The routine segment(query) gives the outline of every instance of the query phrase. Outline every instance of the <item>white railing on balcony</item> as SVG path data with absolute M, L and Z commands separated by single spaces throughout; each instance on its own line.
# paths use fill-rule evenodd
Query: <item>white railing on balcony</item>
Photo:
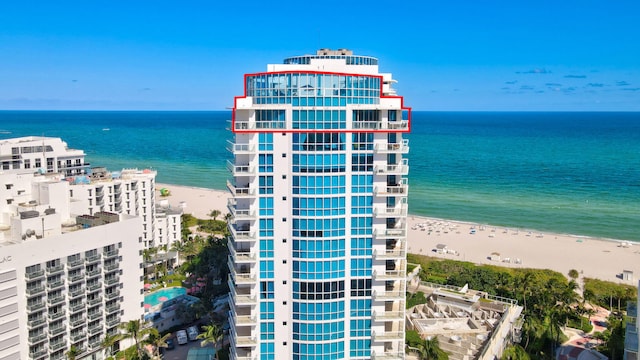
M 255 145 L 253 144 L 237 144 L 230 140 L 227 140 L 227 150 L 232 153 L 237 154 L 249 154 L 255 152 Z
M 407 232 L 406 231 L 406 230 L 403 225 L 403 227 L 401 228 L 385 229 L 375 229 L 374 232 L 374 237 L 379 238 L 377 239 L 388 238 L 394 238 L 405 237 Z
M 383 331 L 381 332 L 373 332 L 373 340 L 376 341 L 391 341 L 395 340 L 404 339 L 404 332 L 398 331 Z
M 392 217 L 407 216 L 408 213 L 406 204 L 401 204 L 400 206 L 394 207 L 388 207 L 384 206 L 376 207 L 374 206 L 373 212 L 376 217 Z
M 375 320 L 392 321 L 399 320 L 403 319 L 405 315 L 405 311 L 384 311 L 382 312 L 374 312 L 373 316 Z
M 235 176 L 251 175 L 255 174 L 255 167 L 250 165 L 251 164 L 241 164 L 239 165 L 235 164 L 229 160 L 227 162 L 227 169 Z
M 373 255 L 375 260 L 376 259 L 386 259 L 405 258 L 406 256 L 406 250 L 403 246 L 395 248 L 383 250 L 377 251 L 379 250 L 374 250 Z
M 247 186 L 238 187 L 229 181 L 227 181 L 227 187 L 231 193 L 232 194 L 236 197 L 251 197 L 255 195 L 255 190 L 248 187 L 248 183 Z
M 387 175 L 395 174 L 396 175 L 408 175 L 408 159 L 402 159 L 401 163 L 397 164 L 393 164 L 381 165 L 375 167 L 375 173 L 382 175 L 388 174 Z
M 374 279 L 379 280 L 385 280 L 402 279 L 406 277 L 406 272 L 403 270 L 386 270 L 382 271 L 374 271 L 373 275 Z
M 375 291 L 372 297 L 376 300 L 396 300 L 405 299 L 406 295 L 404 292 L 395 290 L 392 290 L 388 291 L 383 291 L 379 292 Z
M 375 144 L 374 148 L 374 152 L 379 153 L 397 153 L 404 154 L 408 153 L 409 149 L 408 143 L 408 139 L 403 139 L 401 143 L 383 143 Z

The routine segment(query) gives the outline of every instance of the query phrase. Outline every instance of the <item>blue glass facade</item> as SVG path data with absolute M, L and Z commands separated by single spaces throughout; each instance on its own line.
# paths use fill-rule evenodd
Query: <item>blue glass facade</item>
M 404 311 L 404 299 L 392 294 L 404 294 L 404 282 L 391 276 L 404 271 L 403 235 L 385 236 L 390 228 L 401 229 L 406 212 L 402 200 L 388 194 L 388 187 L 398 185 L 403 174 L 388 173 L 388 169 L 402 168 L 402 154 L 388 153 L 388 149 L 401 149 L 402 133 L 406 131 L 400 97 L 384 97 L 383 75 L 376 74 L 348 74 L 348 66 L 377 66 L 377 58 L 346 56 L 336 58 L 329 56 L 316 58 L 296 57 L 285 61 L 285 65 L 305 65 L 318 59 L 343 60 L 344 72 L 326 73 L 290 69 L 246 76 L 246 101 L 233 114 L 245 132 L 236 134 L 235 144 L 242 144 L 234 154 L 234 163 L 238 166 L 231 189 L 235 196 L 236 222 L 231 226 L 236 252 L 241 248 L 254 255 L 234 259 L 230 285 L 235 303 L 232 313 L 232 358 L 273 359 L 277 357 L 299 360 L 340 359 L 371 359 L 376 351 L 382 353 L 394 348 L 399 359 L 403 357 L 404 327 L 403 319 L 390 321 L 376 318 L 376 311 Z M 397 128 L 399 132 L 377 130 Z

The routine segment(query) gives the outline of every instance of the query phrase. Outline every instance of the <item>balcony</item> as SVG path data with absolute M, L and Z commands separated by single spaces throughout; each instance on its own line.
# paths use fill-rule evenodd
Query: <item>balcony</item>
M 229 319 L 232 323 L 232 327 L 235 328 L 238 326 L 252 326 L 257 325 L 257 317 L 249 315 L 238 315 L 233 312 L 233 310 L 229 311 Z
M 116 291 L 109 292 L 104 295 L 106 299 L 110 300 L 119 297 L 120 293 L 120 292 L 116 290 Z
M 408 160 L 403 158 L 400 164 L 392 164 L 377 166 L 375 168 L 375 173 L 378 175 L 408 175 Z
M 52 321 L 61 318 L 65 316 L 65 312 L 64 310 L 60 310 L 60 311 L 53 313 L 49 313 L 48 315 L 49 321 Z
M 69 297 L 72 298 L 72 299 L 82 295 L 86 292 L 85 291 L 83 287 L 79 287 L 79 288 L 73 290 L 69 292 Z
M 73 275 L 68 276 L 68 280 L 70 284 L 73 284 L 81 282 L 84 280 L 84 274 L 81 273 L 81 272 Z
M 374 206 L 373 211 L 374 216 L 378 218 L 389 218 L 402 217 L 407 216 L 407 204 L 401 204 L 400 206 L 394 207 L 378 206 L 379 207 Z
M 403 320 L 405 315 L 405 311 L 383 311 L 381 312 L 374 312 L 373 315 L 374 320 L 379 321 L 394 321 Z
M 104 271 L 106 272 L 110 272 L 115 271 L 119 269 L 119 263 L 117 262 L 111 262 L 113 263 L 105 264 L 104 267 Z
M 53 327 L 49 327 L 48 332 L 51 337 L 62 333 L 66 331 L 66 326 L 59 326 L 52 328 Z
M 383 331 L 379 333 L 377 332 L 373 332 L 372 335 L 373 341 L 377 342 L 382 341 L 397 341 L 401 340 L 404 341 L 404 332 L 400 331 Z
M 85 339 L 86 337 L 85 333 L 74 333 L 76 334 L 71 334 L 70 339 L 72 343 L 76 343 Z
M 94 297 L 96 298 L 88 299 L 87 300 L 87 304 L 88 306 L 92 306 L 98 304 L 100 304 L 102 302 L 102 298 L 100 297 Z
M 229 275 L 228 283 L 231 295 L 231 300 L 236 306 L 249 305 L 253 305 L 257 304 L 257 298 L 255 295 L 251 295 L 250 290 L 247 294 L 246 290 L 244 292 L 238 293 L 238 290 L 233 282 L 233 279 Z M 247 289 L 246 286 L 244 289 Z
M 232 266 L 230 266 L 230 273 L 234 280 L 235 285 L 236 284 L 251 284 L 255 283 L 256 279 L 256 276 L 249 271 L 240 271 L 236 270 L 236 268 Z M 231 264 L 231 260 L 229 260 L 230 265 Z
M 27 305 L 27 311 L 30 312 L 35 312 L 39 310 L 44 309 L 45 305 L 45 303 L 41 301 L 36 303 L 30 304 Z
M 67 261 L 67 268 L 72 269 L 74 269 L 84 265 L 84 259 L 80 258 L 78 258 L 73 260 Z
M 373 295 L 374 300 L 391 301 L 401 300 L 405 300 L 406 295 L 405 292 L 394 290 L 391 290 L 387 291 L 383 291 L 379 292 L 375 291 Z
M 404 130 L 408 130 L 409 121 L 405 120 L 400 120 L 402 121 L 391 121 L 387 123 L 383 124 L 382 129 L 395 130 L 400 130 L 398 131 Z
M 102 332 L 103 329 L 102 324 L 98 323 L 99 324 L 89 326 L 88 331 L 88 332 L 90 335 L 94 335 L 98 333 Z
M 100 275 L 101 273 L 101 269 L 97 267 L 92 270 L 86 271 L 85 276 L 88 278 L 94 277 Z
M 380 229 L 375 229 L 374 232 L 374 238 L 377 239 L 395 239 L 402 238 L 406 237 L 406 230 L 403 226 L 403 228 Z
M 374 149 L 374 153 L 385 154 L 406 154 L 409 152 L 408 139 L 403 139 L 401 144 L 395 143 L 375 144 Z
M 406 272 L 403 270 L 387 270 L 383 271 L 374 271 L 373 276 L 374 280 L 401 280 L 406 278 Z
M 39 284 L 39 285 L 29 288 L 26 289 L 26 292 L 28 297 L 32 297 L 37 295 L 41 295 L 44 291 L 45 288 L 43 284 Z
M 66 342 L 64 341 L 57 341 L 53 343 L 50 343 L 49 346 L 49 350 L 51 351 L 55 351 L 63 348 L 66 346 Z
M 100 254 L 95 254 L 85 257 L 85 263 L 87 264 L 91 264 L 99 262 L 101 258 Z
M 118 250 L 112 250 L 108 251 L 104 251 L 103 254 L 103 258 L 106 260 L 116 258 L 118 257 Z
M 106 313 L 111 314 L 119 311 L 120 309 L 119 303 L 117 303 L 110 305 L 106 306 L 106 310 L 105 308 Z
M 371 359 L 374 360 L 401 360 L 405 359 L 405 355 L 404 352 L 393 352 L 393 350 L 388 352 L 383 352 L 379 354 L 374 351 L 372 351 L 371 355 Z
M 104 284 L 107 285 L 112 285 L 117 284 L 119 283 L 119 279 L 118 276 L 112 276 L 114 277 L 106 278 L 105 277 Z
M 54 266 L 48 267 L 46 269 L 47 275 L 52 276 L 50 275 L 62 274 L 64 270 L 64 266 L 63 264 L 59 264 Z
M 229 181 L 227 181 L 227 187 L 233 196 L 237 198 L 247 198 L 254 197 L 255 195 L 255 189 L 252 189 L 247 186 L 239 187 L 237 187 Z
M 99 311 L 96 311 L 89 313 L 87 316 L 89 320 L 94 320 L 101 319 L 103 315 L 103 313 Z
M 47 333 L 43 332 L 40 333 L 36 335 L 28 337 L 28 344 L 31 346 L 35 345 L 44 341 L 48 339 Z
M 77 327 L 85 324 L 86 322 L 86 318 L 83 316 L 82 316 L 70 321 L 71 328 L 72 327 Z
M 80 302 L 72 306 L 71 304 L 69 307 L 70 313 L 76 313 L 85 309 L 85 307 L 84 303 Z
M 60 288 L 64 286 L 64 280 L 60 279 L 57 279 L 53 281 L 47 283 L 47 288 L 50 290 L 52 290 Z
M 45 272 L 43 271 L 45 270 L 36 270 L 38 271 L 34 271 L 25 273 L 25 279 L 28 280 L 32 280 L 43 277 Z
M 389 184 L 381 186 L 376 186 L 374 189 L 374 194 L 379 196 L 383 196 L 406 197 L 408 194 L 408 186 L 406 182 L 406 179 L 402 179 L 401 183 L 397 184 Z
M 227 161 L 227 169 L 231 172 L 234 177 L 237 176 L 252 176 L 256 174 L 256 169 L 255 167 L 248 164 L 237 165 L 231 162 L 232 161 Z
M 234 220 L 255 220 L 256 218 L 255 213 L 256 212 L 248 208 L 244 209 L 238 209 L 234 199 L 229 199 L 229 202 L 227 207 L 231 215 L 233 216 Z
M 254 154 L 255 152 L 255 145 L 253 144 L 237 144 L 229 140 L 227 140 L 227 145 L 226 149 L 230 152 L 234 154 Z
M 250 335 L 239 336 L 234 332 L 232 330 L 231 334 L 231 338 L 230 336 L 231 345 L 235 348 L 242 347 L 253 347 L 257 346 L 258 343 L 257 338 Z
M 27 321 L 27 325 L 30 330 L 36 328 L 45 324 L 46 322 L 46 320 L 44 316 L 43 316 L 33 319 Z
M 255 232 L 251 231 L 249 227 L 238 229 L 237 230 L 237 226 L 234 224 L 229 224 L 228 227 L 232 235 L 235 242 L 248 241 L 255 241 L 256 237 Z
M 96 283 L 87 284 L 87 292 L 95 291 L 101 288 L 102 284 L 99 282 L 94 282 Z
M 65 298 L 62 294 L 59 295 L 51 297 L 48 298 L 47 301 L 48 306 L 53 306 L 58 304 L 62 302 L 64 302 Z
M 234 263 L 255 263 L 256 259 L 256 253 L 251 253 L 249 249 L 244 249 L 236 250 L 233 241 L 229 240 L 228 245 L 229 252 L 231 256 Z
M 38 348 L 37 350 L 31 351 L 29 353 L 30 358 L 34 359 L 38 359 L 44 356 L 45 355 L 47 355 L 47 350 L 45 346 Z
M 106 322 L 106 326 L 109 327 L 118 326 L 120 323 L 120 319 L 118 317 L 114 317 L 116 318 L 108 319 Z
M 398 259 L 402 259 L 406 258 L 406 250 L 403 246 L 399 248 L 387 249 L 379 251 L 378 250 L 374 250 L 373 255 L 374 259 L 379 260 Z

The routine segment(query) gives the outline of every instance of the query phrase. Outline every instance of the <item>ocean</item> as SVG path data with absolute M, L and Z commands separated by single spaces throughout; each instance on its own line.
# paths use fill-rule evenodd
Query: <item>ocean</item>
M 410 192 L 409 208 L 410 214 L 517 228 L 607 238 L 640 241 L 640 113 L 620 112 L 416 112 L 412 113 L 412 131 L 409 137 Z M 157 182 L 224 190 L 229 175 L 225 163 L 232 156 L 225 148 L 232 135 L 227 129 L 231 114 L 227 111 L 198 112 L 68 111 L 0 111 L 0 139 L 32 135 L 38 136 L 61 137 L 72 148 L 84 150 L 92 166 L 106 166 L 112 170 L 127 168 L 151 168 L 158 171 Z

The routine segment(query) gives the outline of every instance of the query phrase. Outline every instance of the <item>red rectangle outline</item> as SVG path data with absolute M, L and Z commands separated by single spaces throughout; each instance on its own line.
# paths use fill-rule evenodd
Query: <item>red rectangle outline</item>
M 247 78 L 251 76 L 286 74 L 322 74 L 348 76 L 357 76 L 376 77 L 380 79 L 380 93 L 382 93 L 383 81 L 383 77 L 378 75 L 347 73 L 312 71 L 306 71 L 290 71 L 264 72 L 244 74 L 244 96 L 234 96 L 234 105 L 232 109 L 232 116 L 231 129 L 233 133 L 307 133 L 314 132 L 349 133 L 409 133 L 411 129 L 411 107 L 404 107 L 404 98 L 401 96 L 387 96 L 381 95 L 380 98 L 399 98 L 401 103 L 401 110 L 408 112 L 407 125 L 407 130 L 380 129 L 376 130 L 368 129 L 305 129 L 272 129 L 250 130 L 235 130 L 236 110 L 236 106 L 238 99 L 246 98 L 247 88 Z

